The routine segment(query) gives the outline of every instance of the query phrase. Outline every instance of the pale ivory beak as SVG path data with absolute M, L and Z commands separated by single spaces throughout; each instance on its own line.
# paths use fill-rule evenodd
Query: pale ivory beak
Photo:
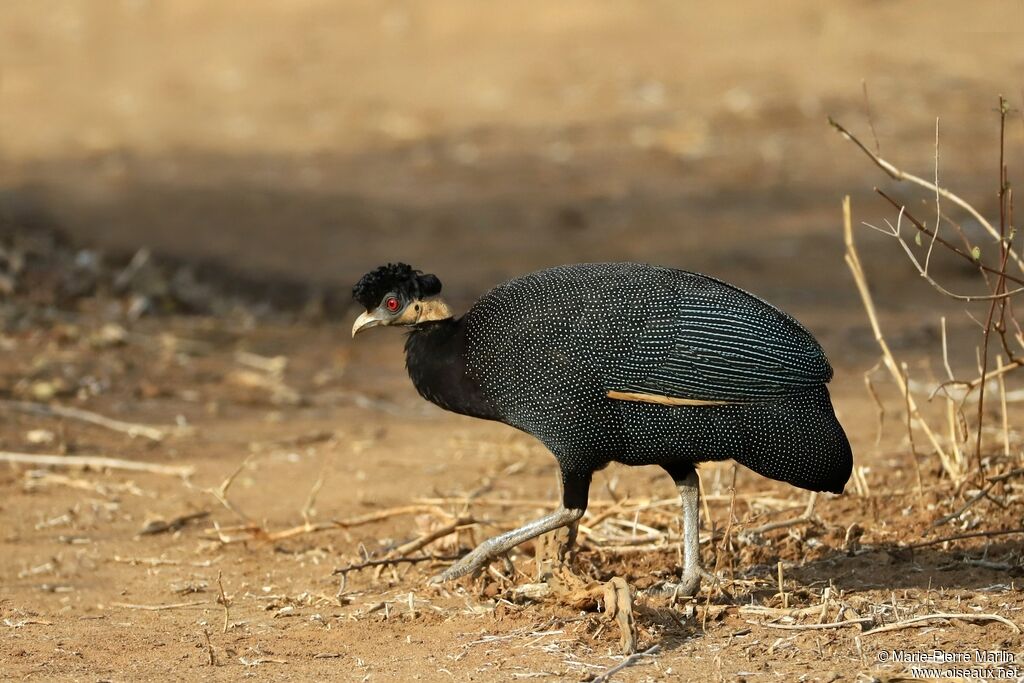
M 375 312 L 368 311 L 359 315 L 355 321 L 352 328 L 352 338 L 361 331 L 382 324 L 383 320 L 375 315 Z

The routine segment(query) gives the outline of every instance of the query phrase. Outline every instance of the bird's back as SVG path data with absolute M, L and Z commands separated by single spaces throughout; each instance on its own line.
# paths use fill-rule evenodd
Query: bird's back
M 467 315 L 467 335 L 482 377 L 498 383 L 510 380 L 503 372 L 493 376 L 485 367 L 491 362 L 512 363 L 527 374 L 521 380 L 557 385 L 571 377 L 592 376 L 606 390 L 654 392 L 667 396 L 706 400 L 745 401 L 782 396 L 796 388 L 827 383 L 833 373 L 821 349 L 809 332 L 790 316 L 746 292 L 715 279 L 695 273 L 634 263 L 566 265 L 533 273 L 500 285 L 480 299 Z

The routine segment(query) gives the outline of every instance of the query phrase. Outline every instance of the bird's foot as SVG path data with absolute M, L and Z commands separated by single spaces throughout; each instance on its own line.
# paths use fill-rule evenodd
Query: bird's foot
M 663 582 L 650 587 L 645 591 L 648 595 L 670 597 L 674 600 L 680 598 L 692 598 L 697 596 L 701 585 L 702 579 L 707 581 L 711 586 L 719 583 L 719 577 L 699 566 L 689 571 L 685 570 L 679 582 Z

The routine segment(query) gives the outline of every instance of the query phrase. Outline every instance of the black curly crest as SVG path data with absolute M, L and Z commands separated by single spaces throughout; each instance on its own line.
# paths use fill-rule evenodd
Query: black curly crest
M 376 308 L 387 293 L 392 292 L 404 295 L 408 299 L 420 299 L 440 294 L 442 287 L 440 280 L 433 274 L 425 274 L 404 263 L 393 264 L 389 263 L 365 274 L 353 288 L 353 297 L 368 310 Z

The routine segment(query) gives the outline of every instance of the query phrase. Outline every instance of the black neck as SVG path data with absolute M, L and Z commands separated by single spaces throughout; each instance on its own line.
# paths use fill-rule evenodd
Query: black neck
M 484 419 L 499 419 L 492 403 L 483 396 L 478 385 L 468 376 L 465 359 L 465 337 L 463 320 L 448 319 L 418 324 L 411 329 L 405 344 L 407 370 L 418 392 L 426 399 L 447 410 Z

